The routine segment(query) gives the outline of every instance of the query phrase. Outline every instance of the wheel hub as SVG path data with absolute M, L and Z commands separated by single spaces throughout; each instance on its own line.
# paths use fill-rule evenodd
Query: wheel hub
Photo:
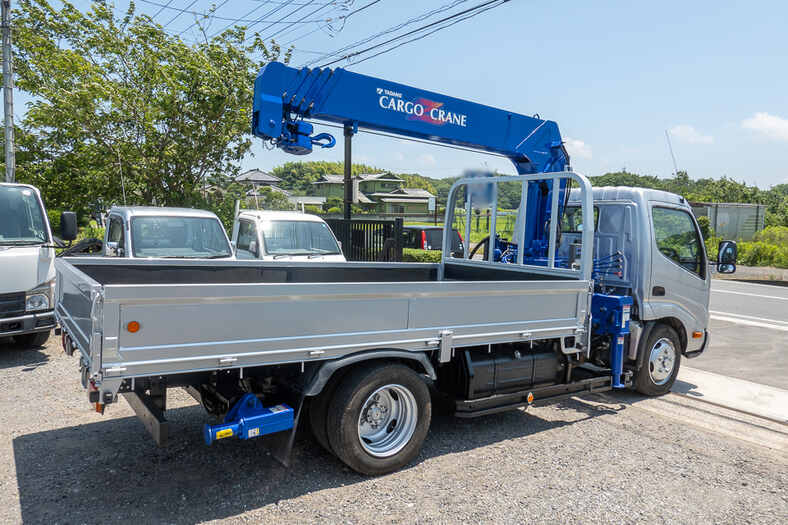
M 665 384 L 670 378 L 674 370 L 676 351 L 672 341 L 666 338 L 662 338 L 655 343 L 651 350 L 649 360 L 649 371 L 652 381 L 657 385 Z
M 387 385 L 378 389 L 368 397 L 363 406 L 358 421 L 358 434 L 362 447 L 370 454 L 377 457 L 386 457 L 394 455 L 407 445 L 415 430 L 418 419 L 418 408 L 413 393 L 402 385 Z

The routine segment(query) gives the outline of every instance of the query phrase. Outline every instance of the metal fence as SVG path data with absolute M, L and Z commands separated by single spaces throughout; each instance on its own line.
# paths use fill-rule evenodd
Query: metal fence
M 696 217 L 707 216 L 712 229 L 718 236 L 726 238 L 747 241 L 751 241 L 755 233 L 763 229 L 766 205 L 741 203 L 714 203 L 692 202 L 691 207 Z
M 349 221 L 343 218 L 323 217 L 342 245 L 342 250 L 345 257 L 348 261 L 385 261 L 390 262 L 402 260 L 403 222 L 402 218 L 390 219 L 376 219 L 356 218 Z

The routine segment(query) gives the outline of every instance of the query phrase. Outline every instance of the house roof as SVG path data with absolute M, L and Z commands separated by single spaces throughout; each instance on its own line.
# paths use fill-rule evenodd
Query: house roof
M 272 184 L 267 186 L 270 189 L 275 192 L 281 193 L 288 197 L 291 195 L 290 192 Z M 254 196 L 256 192 L 258 196 L 262 194 L 259 190 L 251 189 L 246 192 L 246 196 Z
M 361 174 L 353 176 L 353 179 L 361 181 L 379 181 L 400 182 L 404 182 L 404 180 L 393 174 L 387 173 L 380 173 L 378 174 Z M 312 184 L 340 184 L 344 183 L 344 175 L 338 174 L 323 174 L 319 180 Z
M 386 203 L 422 203 L 426 204 L 429 199 L 423 198 L 394 198 L 388 197 L 390 198 L 381 198 L 380 201 Z
M 238 175 L 235 179 L 236 182 L 245 182 L 257 184 L 274 184 L 279 182 L 282 180 L 270 174 L 256 169 L 252 169 Z
M 390 192 L 379 192 L 370 194 L 370 196 L 378 198 L 392 197 L 416 199 L 428 199 L 435 196 L 423 189 L 405 188 L 401 188 Z

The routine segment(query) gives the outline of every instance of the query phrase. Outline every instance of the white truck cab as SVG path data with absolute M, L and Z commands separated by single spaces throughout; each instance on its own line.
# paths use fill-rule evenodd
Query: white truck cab
M 232 238 L 237 259 L 254 259 L 274 261 L 331 262 L 345 262 L 341 248 L 333 232 L 323 219 L 315 215 L 296 212 L 249 210 L 242 210 L 237 213 L 234 221 Z
M 8 183 L 0 183 L 0 337 L 13 336 L 18 344 L 25 346 L 39 346 L 45 343 L 56 322 L 53 313 L 54 303 L 55 270 L 53 265 L 55 254 L 51 229 L 39 191 L 31 185 Z
M 107 215 L 107 224 L 104 242 L 104 255 L 114 257 L 137 258 L 232 259 L 233 255 L 229 240 L 222 224 L 214 213 L 203 210 L 180 208 L 133 206 L 111 207 Z

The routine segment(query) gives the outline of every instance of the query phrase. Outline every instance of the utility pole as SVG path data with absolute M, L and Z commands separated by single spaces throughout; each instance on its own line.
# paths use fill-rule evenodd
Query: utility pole
M 676 177 L 678 173 L 677 165 L 671 142 L 670 137 L 668 130 L 665 130 L 665 133 L 669 150 L 672 160 L 674 168 L 674 177 Z
M 351 213 L 354 196 L 352 176 L 352 145 L 353 127 L 349 124 L 345 124 L 344 129 L 344 219 L 349 222 L 351 218 Z M 348 223 L 347 227 L 349 230 L 350 226 Z
M 6 182 L 15 182 L 15 158 L 13 112 L 13 74 L 11 40 L 10 13 L 10 0 L 0 0 L 2 3 L 2 48 L 4 106 L 5 150 L 5 178 Z

